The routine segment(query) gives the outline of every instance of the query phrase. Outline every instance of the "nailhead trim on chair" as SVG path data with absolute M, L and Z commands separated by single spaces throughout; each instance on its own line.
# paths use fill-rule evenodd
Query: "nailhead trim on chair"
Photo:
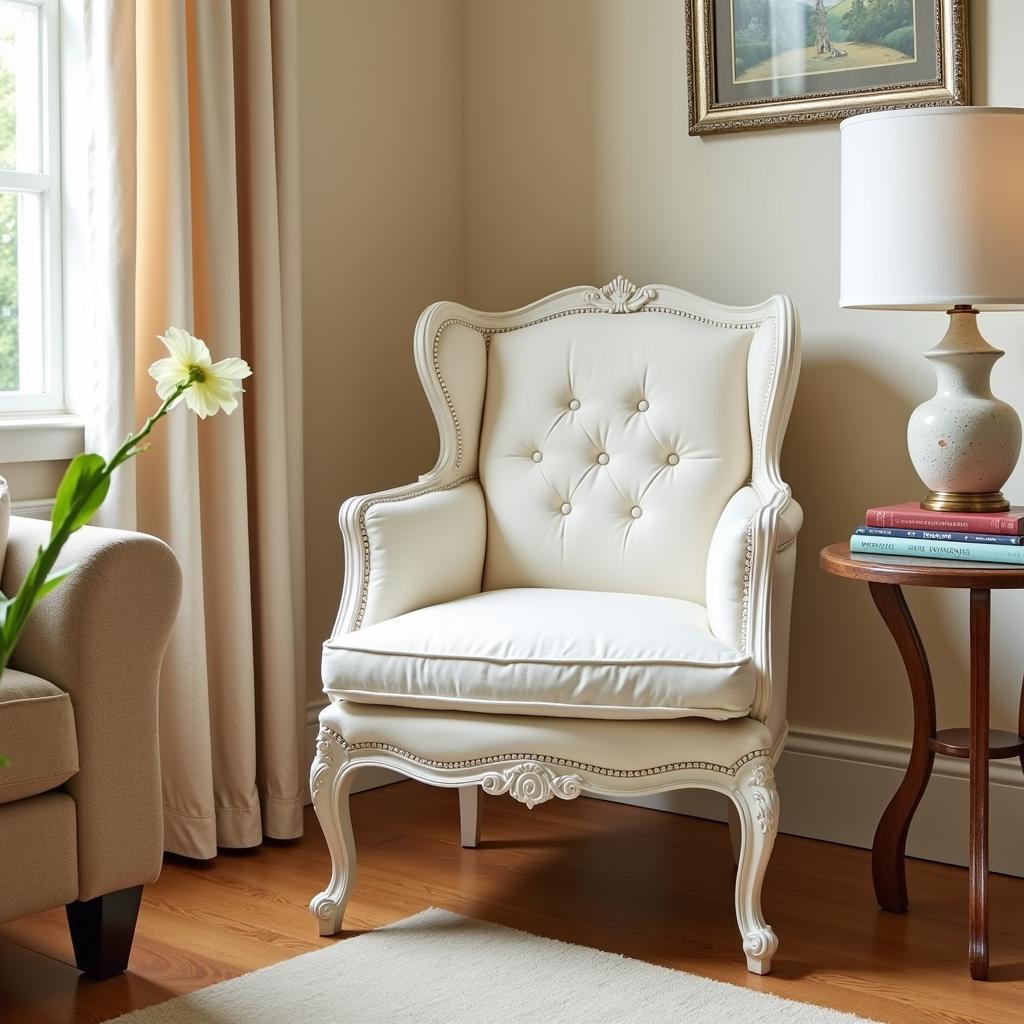
M 748 650 L 750 590 L 752 579 L 753 553 L 753 528 L 754 518 L 752 515 L 747 521 L 745 527 L 745 556 L 743 576 L 743 594 L 741 610 L 740 651 Z
M 438 347 L 441 336 L 448 327 L 455 325 L 464 326 L 484 335 L 486 344 L 486 335 L 482 328 L 463 319 L 453 318 L 441 322 L 434 336 L 432 348 L 432 361 L 434 372 L 449 411 L 456 433 L 457 450 L 455 464 L 456 468 L 460 468 L 463 460 L 464 448 L 461 426 L 446 382 L 441 372 Z
M 764 458 L 764 434 L 768 413 L 769 405 L 774 383 L 778 360 L 778 322 L 777 318 L 772 318 L 774 327 L 772 356 L 763 400 L 758 432 L 757 442 L 754 449 L 755 455 L 760 454 L 761 458 Z
M 748 321 L 727 321 L 717 320 L 687 311 L 663 306 L 648 305 L 637 311 L 643 313 L 658 312 L 680 317 L 713 326 L 724 328 L 734 328 L 744 330 L 758 328 L 766 321 L 762 320 Z
M 368 741 L 351 743 L 330 727 L 321 726 L 321 730 L 350 753 L 361 750 L 382 750 L 431 768 L 455 769 L 484 766 L 499 763 L 519 761 L 538 761 L 546 764 L 575 768 L 599 775 L 627 778 L 652 776 L 687 769 L 702 769 L 733 776 L 743 765 L 756 758 L 771 755 L 769 748 L 749 752 L 729 766 L 700 761 L 686 761 L 637 770 L 612 769 L 567 759 L 532 753 L 510 753 L 458 761 L 440 761 L 424 758 L 395 745 Z
M 420 489 L 411 493 L 383 498 L 370 498 L 360 507 L 358 515 L 358 525 L 363 553 L 363 572 L 359 606 L 353 629 L 360 629 L 365 614 L 370 576 L 370 548 L 368 534 L 365 523 L 366 514 L 375 505 L 401 502 L 429 494 L 451 490 L 477 479 L 476 474 L 469 474 L 447 484 Z

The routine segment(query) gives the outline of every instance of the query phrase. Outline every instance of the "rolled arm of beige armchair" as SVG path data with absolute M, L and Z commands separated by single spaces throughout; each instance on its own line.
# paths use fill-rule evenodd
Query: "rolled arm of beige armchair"
M 159 873 L 162 853 L 162 806 L 157 733 L 157 703 L 160 666 L 181 597 L 181 572 L 174 554 L 161 540 L 142 534 L 87 527 L 73 535 L 61 554 L 57 567 L 75 564 L 77 569 L 35 608 L 10 663 L 12 667 L 43 677 L 71 694 L 79 748 L 80 772 L 63 787 L 74 797 L 77 811 L 79 898 L 83 900 L 154 880 Z M 15 593 L 49 532 L 49 523 L 13 517 L 2 578 L 3 593 Z

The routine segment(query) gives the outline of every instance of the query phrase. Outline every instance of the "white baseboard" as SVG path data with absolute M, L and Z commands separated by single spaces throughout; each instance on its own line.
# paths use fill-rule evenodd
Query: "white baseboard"
M 27 518 L 49 520 L 51 516 L 54 504 L 54 499 L 21 500 L 12 501 L 11 510 L 12 515 Z
M 776 770 L 781 799 L 780 830 L 784 833 L 869 849 L 879 817 L 902 779 L 909 756 L 909 745 L 838 734 L 793 730 Z M 929 786 L 916 813 L 908 841 L 908 855 L 961 866 L 968 864 L 969 810 L 968 764 L 965 760 L 937 757 Z M 992 871 L 1024 877 L 1024 833 L 1019 824 L 1024 816 L 1024 779 L 1018 759 L 990 763 L 990 864 Z M 724 799 L 706 791 L 681 791 L 629 801 L 645 806 L 722 821 L 726 819 Z

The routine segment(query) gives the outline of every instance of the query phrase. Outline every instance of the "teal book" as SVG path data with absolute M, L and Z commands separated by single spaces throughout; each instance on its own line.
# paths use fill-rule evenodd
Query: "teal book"
M 988 544 L 922 540 L 899 537 L 878 537 L 855 534 L 850 539 L 850 551 L 856 553 L 933 558 L 977 562 L 997 563 L 1016 566 L 1024 564 L 1024 548 L 1017 546 L 1001 546 Z

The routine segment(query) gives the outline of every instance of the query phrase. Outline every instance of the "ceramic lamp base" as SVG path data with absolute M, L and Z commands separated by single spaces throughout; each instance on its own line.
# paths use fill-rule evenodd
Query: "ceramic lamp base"
M 927 510 L 947 512 L 1000 512 L 1010 507 L 1001 490 L 1015 468 L 1021 449 L 1021 421 L 1013 407 L 993 396 L 989 383 L 992 366 L 1004 353 L 988 344 L 977 329 L 977 312 L 968 306 L 951 310 L 949 327 L 941 342 L 924 355 L 933 365 L 937 380 L 937 393 L 913 412 L 908 425 L 908 450 L 916 470 L 929 492 L 920 505 Z
M 985 513 L 1009 511 L 1010 504 L 1001 491 L 980 493 L 965 492 L 961 493 L 929 491 L 927 497 L 920 502 L 922 509 L 933 511 L 956 513 Z

